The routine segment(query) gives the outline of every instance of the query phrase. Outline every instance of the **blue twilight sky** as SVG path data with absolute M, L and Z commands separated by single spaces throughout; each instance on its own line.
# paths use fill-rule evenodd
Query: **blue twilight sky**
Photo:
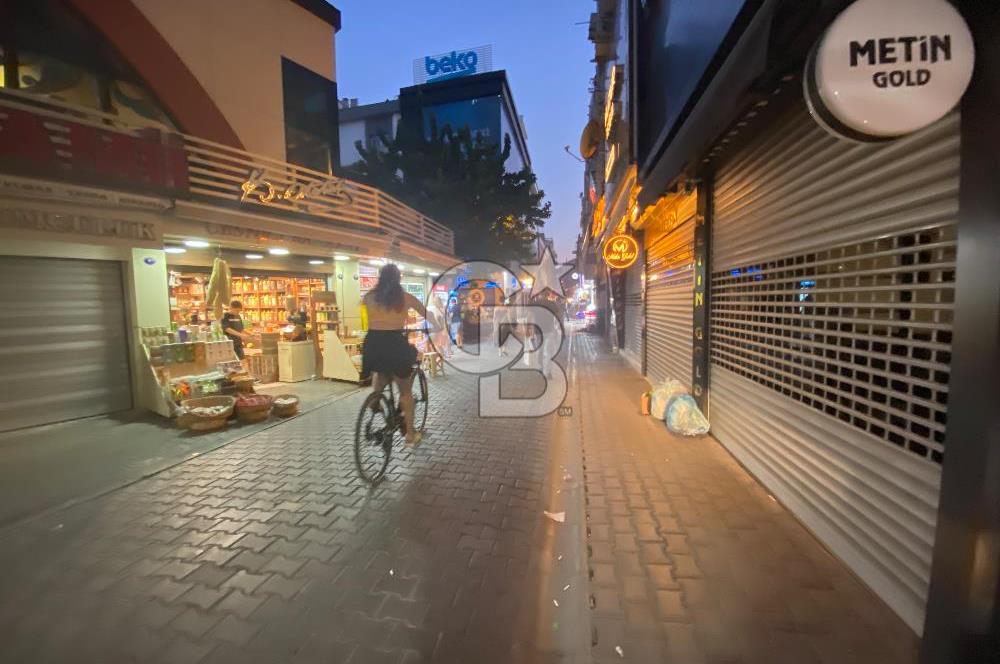
M 342 29 L 336 36 L 336 71 L 339 97 L 356 97 L 362 105 L 397 97 L 399 88 L 413 84 L 412 61 L 419 57 L 492 43 L 494 69 L 506 69 L 517 110 L 524 118 L 532 164 L 553 211 L 543 232 L 555 238 L 560 260 L 571 260 L 579 225 L 582 165 L 564 152 L 565 144 L 577 153 L 580 134 L 586 121 L 589 80 L 593 72 L 593 49 L 587 38 L 587 21 L 594 7 L 592 0 L 461 0 L 457 2 L 433 2 L 413 0 L 331 0 L 342 13 Z

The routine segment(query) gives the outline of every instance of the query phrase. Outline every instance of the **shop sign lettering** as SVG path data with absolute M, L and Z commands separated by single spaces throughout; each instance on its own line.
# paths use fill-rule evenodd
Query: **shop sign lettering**
M 692 351 L 692 393 L 700 408 L 707 416 L 709 412 L 708 390 L 709 386 L 709 337 L 708 330 L 710 323 L 706 301 L 709 295 L 708 284 L 709 229 L 702 214 L 698 214 L 695 219 L 694 238 L 693 334 Z
M 137 241 L 159 242 L 161 236 L 155 223 L 72 214 L 56 214 L 43 211 L 20 209 L 0 209 L 0 227 L 8 229 L 86 235 Z
M 187 155 L 180 144 L 180 137 L 153 129 L 140 129 L 131 133 L 102 129 L 70 121 L 40 116 L 29 111 L 0 105 L 3 111 L 0 121 L 0 167 L 5 171 L 34 176 L 44 176 L 105 186 L 113 185 L 147 191 L 178 192 L 188 189 Z
M 291 205 L 300 211 L 312 214 L 318 214 L 337 207 L 348 207 L 354 204 L 353 198 L 344 185 L 345 181 L 338 178 L 331 178 L 326 180 L 306 183 L 295 182 L 282 186 L 276 186 L 266 178 L 264 169 L 253 169 L 241 186 L 241 202 L 249 201 L 266 205 Z
M 614 269 L 625 269 L 632 265 L 637 260 L 639 251 L 638 244 L 634 237 L 627 235 L 622 234 L 613 236 L 607 240 L 604 246 L 602 255 L 605 262 L 608 266 Z
M 945 0 L 857 0 L 838 16 L 823 36 L 807 64 L 804 85 L 810 112 L 822 127 L 837 136 L 859 141 L 887 140 L 919 130 L 937 121 L 956 106 L 970 82 L 974 63 L 974 47 L 968 26 L 953 5 Z

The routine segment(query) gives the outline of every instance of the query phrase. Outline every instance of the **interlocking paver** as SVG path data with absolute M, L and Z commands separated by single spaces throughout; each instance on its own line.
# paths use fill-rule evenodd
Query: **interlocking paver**
M 584 443 L 586 469 L 567 479 L 555 462 L 558 418 L 478 420 L 474 377 L 455 373 L 432 380 L 427 440 L 414 451 L 396 447 L 385 482 L 371 490 L 355 476 L 352 445 L 354 422 L 363 394 L 355 394 L 272 428 L 266 429 L 108 495 L 4 531 L 0 548 L 0 633 L 6 646 L 0 660 L 215 662 L 470 662 L 619 661 L 614 645 L 622 645 L 625 662 L 859 661 L 902 662 L 912 655 L 912 638 L 831 558 L 711 440 L 672 440 L 659 424 L 633 414 L 641 382 L 589 337 L 577 335 L 578 374 L 569 401 L 575 416 L 561 421 Z M 551 535 L 585 528 L 589 547 L 560 543 L 561 566 L 586 562 L 579 589 L 540 598 L 546 572 L 541 557 L 553 555 Z M 585 487 L 587 522 L 556 526 L 540 513 Z M 559 650 L 553 639 L 577 629 L 586 635 L 583 651 Z M 533 390 L 533 378 L 521 376 L 508 393 Z M 852 635 L 882 633 L 878 645 Z M 572 592 L 586 621 L 575 623 Z
M 711 438 L 681 439 L 671 436 L 660 422 L 634 414 L 638 397 L 649 386 L 619 358 L 604 352 L 594 338 L 577 337 L 581 360 L 575 407 L 580 407 L 589 521 L 590 581 L 597 644 L 592 651 L 595 662 L 787 662 L 842 661 L 881 663 L 915 661 L 916 638 L 888 608 L 875 599 L 786 512 Z M 859 617 L 869 612 L 878 616 L 878 628 Z M 867 634 L 868 648 L 855 644 L 858 633 Z M 608 411 L 626 414 L 612 419 L 601 415 Z M 834 647 L 829 640 L 834 633 L 842 638 Z M 624 658 L 613 648 L 623 642 Z M 890 651 L 881 645 L 888 642 L 897 646 Z M 644 599 L 640 582 L 647 584 Z

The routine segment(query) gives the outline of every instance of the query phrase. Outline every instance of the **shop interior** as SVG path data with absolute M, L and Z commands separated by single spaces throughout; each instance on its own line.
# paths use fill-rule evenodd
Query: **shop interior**
M 388 258 L 353 254 L 301 255 L 285 247 L 211 242 L 199 238 L 167 238 L 165 245 L 170 323 L 168 328 L 142 328 L 142 342 L 152 381 L 153 409 L 165 416 L 187 418 L 187 428 L 226 426 L 224 421 L 245 411 L 250 417 L 295 413 L 295 383 L 324 379 L 361 383 L 361 349 L 367 324 L 361 298 L 376 285 L 379 268 L 388 262 Z M 425 302 L 435 273 L 428 267 L 409 265 L 393 260 L 401 268 L 404 289 Z M 235 346 L 222 321 L 233 316 L 228 303 L 233 300 L 241 301 L 242 336 Z M 267 387 L 286 383 L 290 393 L 273 398 L 255 394 L 255 388 Z M 422 351 L 428 347 L 423 334 L 415 334 L 410 339 Z M 423 323 L 412 313 L 407 327 L 420 328 Z

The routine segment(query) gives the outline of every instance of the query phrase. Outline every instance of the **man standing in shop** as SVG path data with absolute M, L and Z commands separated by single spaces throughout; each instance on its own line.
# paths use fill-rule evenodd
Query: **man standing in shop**
M 242 304 L 239 300 L 233 300 L 230 304 L 228 310 L 223 316 L 221 322 L 221 326 L 224 333 L 232 340 L 235 353 L 242 362 L 244 355 L 243 346 L 244 342 L 249 342 L 253 341 L 253 336 L 244 331 L 244 324 L 241 316 Z

